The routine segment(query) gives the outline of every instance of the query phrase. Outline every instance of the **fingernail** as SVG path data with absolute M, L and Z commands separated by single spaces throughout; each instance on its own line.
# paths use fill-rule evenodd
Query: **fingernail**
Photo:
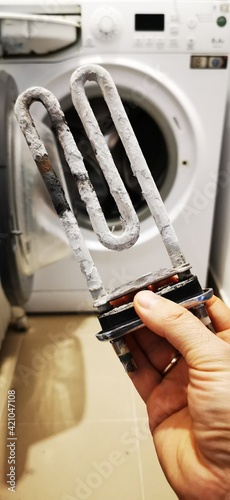
M 159 296 L 154 293 L 154 292 L 146 290 L 143 291 L 139 292 L 138 292 L 135 297 L 135 301 L 143 308 L 150 309 L 155 305 L 155 303 L 159 301 Z

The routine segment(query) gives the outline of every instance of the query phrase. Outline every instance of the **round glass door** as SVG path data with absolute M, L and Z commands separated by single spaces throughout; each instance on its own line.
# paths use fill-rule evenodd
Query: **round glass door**
M 165 183 L 168 172 L 169 158 L 169 153 L 166 141 L 163 133 L 156 119 L 142 106 L 126 98 L 122 99 L 124 107 L 151 172 L 157 186 L 160 192 Z M 140 220 L 149 215 L 147 206 L 136 178 L 131 170 L 130 163 L 118 134 L 113 123 L 109 110 L 102 96 L 96 95 L 89 97 L 90 103 L 113 159 L 131 199 Z M 97 161 L 83 126 L 71 102 L 67 99 L 61 103 L 66 119 L 78 148 L 83 156 L 85 165 L 88 171 L 90 179 L 94 188 L 107 221 L 110 226 L 119 226 L 120 223 L 118 210 L 114 200 L 110 193 L 108 185 Z M 58 142 L 57 144 L 73 209 L 78 221 L 79 225 L 83 227 L 90 227 L 90 222 L 84 204 L 79 195 L 77 188 L 74 183 L 63 153 L 63 152 Z M 120 95 L 122 96 L 122 89 L 120 89 Z

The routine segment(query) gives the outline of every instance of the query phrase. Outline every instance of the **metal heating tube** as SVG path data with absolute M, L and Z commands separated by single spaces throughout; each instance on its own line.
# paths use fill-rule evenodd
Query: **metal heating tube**
M 76 145 L 58 101 L 52 93 L 41 87 L 30 88 L 19 96 L 15 105 L 15 112 L 21 129 L 50 194 L 54 206 L 62 223 L 74 253 L 86 278 L 88 288 L 92 296 L 94 303 L 100 314 L 99 319 L 104 331 L 96 336 L 101 340 L 110 340 L 127 371 L 135 369 L 135 364 L 124 340 L 124 334 L 141 327 L 141 320 L 135 316 L 132 300 L 128 298 L 124 305 L 117 305 L 116 300 L 158 283 L 158 287 L 165 278 L 167 283 L 163 290 L 159 289 L 159 293 L 182 303 L 189 308 L 200 307 L 209 298 L 211 292 L 202 290 L 197 279 L 190 272 L 191 267 L 186 261 L 160 195 L 133 131 L 112 78 L 103 67 L 95 65 L 87 65 L 76 69 L 71 78 L 71 91 L 73 103 L 85 129 L 97 160 L 101 168 L 120 213 L 123 232 L 115 235 L 109 228 L 84 164 L 83 158 Z M 100 242 L 107 248 L 120 251 L 131 247 L 139 237 L 139 220 L 112 158 L 110 151 L 91 108 L 85 92 L 86 81 L 98 83 L 111 115 L 112 119 L 128 156 L 133 173 L 137 178 L 150 211 L 155 221 L 172 264 L 172 269 L 165 269 L 142 277 L 111 292 L 106 291 L 97 269 L 88 250 L 74 214 L 67 202 L 61 185 L 49 160 L 47 152 L 39 136 L 29 111 L 31 104 L 35 101 L 40 101 L 47 110 L 73 177 L 77 185 L 80 196 L 84 202 L 93 228 Z M 172 283 L 167 280 L 176 275 L 179 283 Z M 204 320 L 208 324 L 208 317 Z

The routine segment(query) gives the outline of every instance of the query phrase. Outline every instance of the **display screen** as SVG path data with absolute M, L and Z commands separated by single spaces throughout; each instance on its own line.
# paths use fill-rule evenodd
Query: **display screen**
M 135 31 L 164 31 L 164 14 L 135 14 Z

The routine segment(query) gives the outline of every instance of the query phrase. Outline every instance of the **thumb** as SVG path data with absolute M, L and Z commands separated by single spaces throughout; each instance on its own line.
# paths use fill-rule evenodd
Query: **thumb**
M 156 334 L 167 339 L 169 343 L 173 345 L 183 356 L 189 366 L 201 369 L 207 369 L 210 363 L 213 364 L 214 359 L 218 360 L 220 355 L 226 357 L 226 343 L 211 332 L 205 327 L 201 321 L 185 308 L 150 291 L 141 291 L 136 294 L 134 298 L 134 306 L 137 313 L 145 325 Z

